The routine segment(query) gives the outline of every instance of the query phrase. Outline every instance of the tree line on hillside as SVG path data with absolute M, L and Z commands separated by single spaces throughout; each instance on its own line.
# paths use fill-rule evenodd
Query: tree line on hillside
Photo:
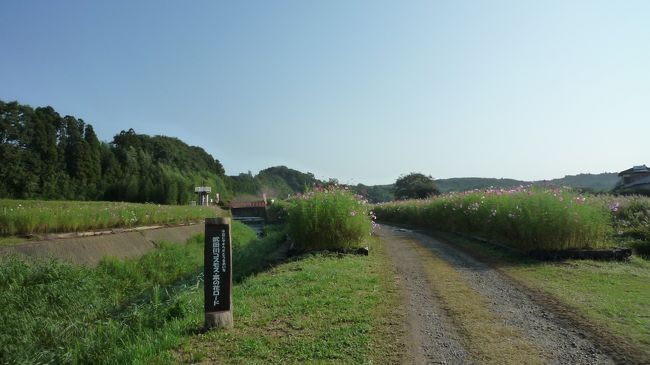
M 536 181 L 532 182 L 519 180 L 500 178 L 478 178 L 474 177 L 439 179 L 432 180 L 436 190 L 441 193 L 470 191 L 476 189 L 480 190 L 490 188 L 510 189 L 523 185 L 531 185 L 545 187 L 557 187 L 568 186 L 582 192 L 599 193 L 610 193 L 620 179 L 617 173 L 603 173 L 599 174 L 588 174 L 568 175 L 562 178 L 550 180 Z M 360 184 L 356 189 L 367 192 L 367 196 L 372 197 L 370 200 L 374 202 L 384 202 L 398 199 L 411 198 L 418 195 L 418 193 L 408 194 L 404 194 L 402 188 L 395 184 L 368 186 L 364 186 Z M 417 183 L 414 183 L 410 190 L 417 191 Z M 423 179 L 420 175 L 419 180 Z
M 305 173 L 282 166 L 272 167 L 262 170 L 256 175 L 249 172 L 227 177 L 221 163 L 200 147 L 190 146 L 177 138 L 138 134 L 131 129 L 118 133 L 109 144 L 98 140 L 92 125 L 72 116 L 61 116 L 51 106 L 35 108 L 15 102 L 0 101 L 0 198 L 34 199 L 97 200 L 185 204 L 194 199 L 194 186 L 210 186 L 213 192 L 220 192 L 222 200 L 241 199 L 258 199 L 263 192 L 269 197 L 284 198 L 316 185 L 335 183 L 334 178 L 327 182 L 319 181 L 312 173 Z M 394 184 L 369 186 L 361 184 L 348 187 L 373 203 L 390 201 L 396 199 L 415 198 L 452 191 L 464 191 L 491 187 L 506 188 L 529 184 L 529 182 L 509 179 L 459 178 L 433 180 L 430 176 L 412 173 L 401 177 Z M 614 172 L 596 175 L 583 174 L 534 184 L 569 186 L 596 191 L 609 191 L 619 178 Z
M 35 199 L 98 200 L 141 202 L 150 202 L 164 204 L 185 204 L 194 199 L 194 187 L 201 185 L 211 186 L 213 192 L 219 192 L 226 201 L 237 194 L 258 195 L 265 192 L 270 196 L 284 196 L 301 191 L 317 182 L 313 174 L 293 170 L 283 166 L 274 167 L 262 170 L 256 177 L 249 173 L 236 176 L 226 176 L 222 164 L 200 147 L 190 146 L 176 138 L 138 134 L 132 129 L 118 133 L 109 144 L 98 140 L 92 125 L 72 116 L 61 116 L 51 106 L 35 108 L 15 102 L 0 102 L 0 198 Z
M 269 197 L 285 198 L 317 185 L 325 185 L 336 181 L 320 181 L 311 173 L 306 173 L 283 166 L 272 167 L 262 170 L 256 176 L 249 172 L 227 177 L 221 163 L 200 147 L 190 146 L 176 138 L 138 134 L 132 129 L 120 132 L 108 143 L 99 140 L 91 124 L 72 116 L 62 116 L 49 106 L 34 108 L 14 102 L 0 102 L 0 198 L 29 199 L 96 200 L 185 204 L 194 199 L 194 187 L 201 185 L 211 186 L 213 192 L 220 192 L 222 200 L 239 199 L 258 199 L 263 192 Z M 359 184 L 350 188 L 373 203 L 394 200 L 393 185 L 368 186 Z

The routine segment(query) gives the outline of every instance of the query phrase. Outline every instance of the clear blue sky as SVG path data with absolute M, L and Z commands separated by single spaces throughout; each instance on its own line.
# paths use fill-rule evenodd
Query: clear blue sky
M 109 142 L 118 131 L 132 127 L 140 133 L 176 136 L 190 144 L 201 146 L 222 161 L 229 175 L 279 164 L 352 183 L 391 183 L 401 174 L 416 170 L 439 178 L 469 176 L 541 179 L 585 172 L 619 171 L 634 165 L 650 162 L 650 1 L 303 1 L 20 1 L 5 2 L 0 13 L 0 100 L 16 100 L 34 106 L 52 105 L 59 113 L 77 116 L 94 125 L 100 138 Z

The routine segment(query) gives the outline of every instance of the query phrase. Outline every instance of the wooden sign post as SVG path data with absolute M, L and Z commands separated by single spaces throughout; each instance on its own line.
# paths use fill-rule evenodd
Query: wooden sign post
M 214 327 L 219 328 L 233 328 L 232 303 L 232 246 L 231 239 L 230 218 L 206 218 L 205 223 L 204 262 L 204 287 L 205 299 L 204 303 L 205 313 L 205 327 L 210 328 Z

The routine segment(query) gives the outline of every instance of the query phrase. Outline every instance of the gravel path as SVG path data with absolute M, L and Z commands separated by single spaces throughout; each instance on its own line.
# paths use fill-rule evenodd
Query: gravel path
M 476 362 L 475 358 L 464 349 L 462 338 L 440 306 L 422 269 L 422 259 L 409 245 L 418 244 L 427 248 L 454 267 L 471 288 L 484 297 L 491 306 L 491 310 L 502 318 L 509 325 L 517 329 L 528 339 L 544 350 L 545 357 L 550 364 L 614 364 L 613 360 L 601 351 L 578 330 L 564 324 L 551 312 L 536 304 L 528 294 L 520 289 L 497 271 L 452 247 L 429 236 L 416 232 L 383 225 L 379 235 L 385 243 L 404 284 L 408 311 L 408 325 L 413 343 L 415 363 L 420 364 L 448 363 L 452 364 Z
M 468 364 L 473 363 L 468 353 L 460 343 L 460 336 L 441 306 L 432 289 L 422 267 L 421 259 L 415 250 L 404 248 L 403 242 L 392 237 L 389 227 L 382 226 L 380 235 L 386 244 L 387 249 L 394 263 L 404 291 L 404 306 L 409 309 L 406 314 L 408 333 L 408 344 L 415 364 Z

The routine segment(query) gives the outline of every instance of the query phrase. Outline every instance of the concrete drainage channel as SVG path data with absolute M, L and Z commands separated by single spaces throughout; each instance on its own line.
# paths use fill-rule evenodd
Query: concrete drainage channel
M 204 232 L 204 222 L 186 225 L 167 227 L 158 226 L 95 232 L 85 232 L 70 234 L 54 235 L 55 239 L 34 241 L 8 246 L 0 247 L 0 257 L 8 256 L 14 254 L 25 257 L 46 258 L 50 257 L 76 264 L 91 266 L 97 265 L 104 256 L 119 258 L 139 257 L 154 249 L 156 244 L 166 242 L 184 244 L 190 237 Z
M 8 246 L 0 246 L 0 258 L 12 255 L 35 258 L 53 258 L 76 264 L 88 266 L 96 266 L 102 258 L 109 256 L 121 259 L 142 256 L 155 248 L 156 244 L 163 242 L 183 244 L 193 235 L 204 233 L 204 222 L 175 226 L 154 226 L 70 233 L 52 234 L 32 241 Z M 245 224 L 254 230 L 259 237 L 263 234 L 265 220 L 261 217 L 235 217 L 234 219 Z

